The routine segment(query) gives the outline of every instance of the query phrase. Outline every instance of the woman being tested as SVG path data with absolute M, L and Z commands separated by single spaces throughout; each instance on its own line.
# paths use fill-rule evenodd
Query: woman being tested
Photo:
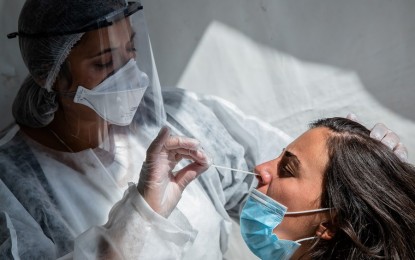
M 222 259 L 228 247 L 232 223 L 231 217 L 238 218 L 243 202 L 256 183 L 255 178 L 251 175 L 208 167 L 207 150 L 216 164 L 245 170 L 272 156 L 276 144 L 283 148 L 287 141 L 286 135 L 276 130 L 265 127 L 256 121 L 244 120 L 216 99 L 203 99 L 178 89 L 163 91 L 163 98 L 154 63 L 141 4 L 122 0 L 78 0 L 74 1 L 28 0 L 21 11 L 18 32 L 10 34 L 9 38 L 18 37 L 21 53 L 30 74 L 23 83 L 13 104 L 13 114 L 17 124 L 4 135 L 0 143 L 0 258 L 54 259 L 58 258 L 93 259 L 99 257 L 123 259 Z M 220 119 L 224 116 L 235 118 L 244 128 Z M 169 129 L 163 129 L 152 143 L 162 125 L 167 125 L 177 136 L 169 136 Z M 395 136 L 388 134 L 385 138 L 397 143 Z M 193 138 L 178 137 L 185 135 Z
M 260 174 L 258 188 L 252 192 L 241 213 L 241 233 L 250 249 L 262 259 L 415 259 L 415 166 L 401 161 L 390 149 L 380 142 L 369 137 L 369 130 L 356 122 L 343 118 L 329 118 L 319 120 L 312 124 L 310 129 L 285 148 L 279 157 L 256 167 L 256 172 Z

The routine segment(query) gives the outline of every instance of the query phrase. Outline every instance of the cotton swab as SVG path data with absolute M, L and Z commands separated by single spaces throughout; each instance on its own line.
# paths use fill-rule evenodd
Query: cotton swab
M 220 166 L 213 164 L 210 165 L 216 168 L 225 169 L 234 171 L 246 173 L 248 174 L 259 175 L 259 174 L 252 172 L 242 170 L 230 168 L 228 167 Z

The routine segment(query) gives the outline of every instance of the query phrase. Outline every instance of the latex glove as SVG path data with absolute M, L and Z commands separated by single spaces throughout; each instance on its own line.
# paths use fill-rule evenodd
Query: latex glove
M 170 131 L 167 127 L 163 127 L 148 149 L 145 162 L 143 164 L 137 187 L 140 193 L 153 210 L 164 217 L 168 217 L 176 206 L 180 199 L 183 191 L 188 184 L 197 177 L 209 167 L 209 160 L 204 151 L 200 148 L 199 141 L 191 138 L 176 136 L 170 136 Z M 173 174 L 173 170 L 177 164 L 181 159 L 190 159 L 191 163 Z
M 371 137 L 380 141 L 389 147 L 389 148 L 393 150 L 396 155 L 404 162 L 408 162 L 408 153 L 407 149 L 400 141 L 400 139 L 398 135 L 392 131 L 382 123 L 378 123 L 371 129 L 370 136 Z M 347 118 L 354 121 L 359 122 L 356 115 L 354 114 L 349 114 L 348 113 Z

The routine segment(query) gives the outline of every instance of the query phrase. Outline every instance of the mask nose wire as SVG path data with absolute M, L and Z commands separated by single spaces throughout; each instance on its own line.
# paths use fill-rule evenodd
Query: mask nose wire
M 97 86 L 99 85 L 107 79 L 123 69 L 125 69 L 127 64 L 130 62 L 136 62 L 136 59 L 134 58 L 132 58 L 130 59 L 120 67 L 118 69 L 114 70 L 107 75 L 106 76 L 101 82 L 97 84 Z M 75 97 L 77 91 L 73 91 L 67 92 L 58 91 L 54 90 L 55 93 L 59 96 L 71 98 Z M 94 89 L 96 87 L 95 85 Z
M 99 84 L 98 82 L 98 86 L 100 84 L 107 79 L 120 71 L 124 69 L 126 69 L 126 65 L 131 62 L 132 62 L 136 63 L 136 59 L 134 58 L 129 58 L 131 59 L 127 59 L 127 61 L 123 62 L 123 64 L 106 75 L 106 76 Z

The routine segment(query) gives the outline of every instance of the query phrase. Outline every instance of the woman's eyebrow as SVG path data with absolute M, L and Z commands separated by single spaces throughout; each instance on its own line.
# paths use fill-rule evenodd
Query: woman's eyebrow
M 294 163 L 295 167 L 299 168 L 301 166 L 301 162 L 300 161 L 296 155 L 286 150 L 285 151 L 285 155 L 288 159 Z

